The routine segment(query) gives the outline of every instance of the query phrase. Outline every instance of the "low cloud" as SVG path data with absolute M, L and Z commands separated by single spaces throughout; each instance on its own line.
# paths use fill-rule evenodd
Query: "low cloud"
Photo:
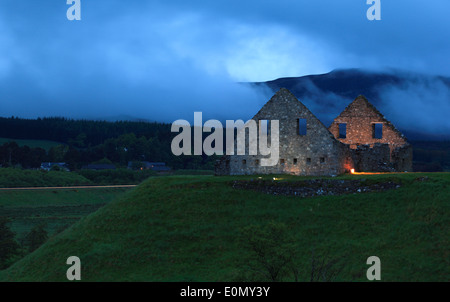
M 432 133 L 438 135 L 448 135 L 450 132 L 450 120 L 448 115 L 450 111 L 450 87 L 441 79 L 437 77 L 433 77 L 411 76 L 403 85 L 397 86 L 385 86 L 380 89 L 379 95 L 383 102 L 382 112 L 400 128 L 420 133 Z
M 449 46 L 448 32 L 443 32 L 445 17 L 444 0 L 437 0 L 439 5 L 406 4 L 405 0 L 385 4 L 382 23 L 368 22 L 365 16 L 366 3 L 347 0 L 324 4 L 312 1 L 209 1 L 142 1 L 128 2 L 114 0 L 110 1 L 84 1 L 82 9 L 82 21 L 68 22 L 65 14 L 68 7 L 64 1 L 5 1 L 0 4 L 0 116 L 17 116 L 33 118 L 40 116 L 61 116 L 75 118 L 137 118 L 169 122 L 179 119 L 192 119 L 194 111 L 204 111 L 204 118 L 227 119 L 247 119 L 252 117 L 272 95 L 235 82 L 271 80 L 282 77 L 322 73 L 338 67 L 368 67 L 389 65 L 448 74 L 448 66 L 442 63 L 447 59 Z M 424 91 L 431 92 L 438 97 L 430 101 L 439 112 L 424 111 L 437 116 L 437 127 L 427 121 L 419 124 L 424 128 L 446 129 L 441 112 L 448 112 L 447 91 L 437 84 L 432 87 L 386 88 L 384 96 L 395 99 L 409 99 L 410 106 L 419 108 Z M 342 104 L 352 100 L 344 100 L 338 95 L 310 87 L 312 93 L 301 100 L 326 125 L 343 110 Z M 401 118 L 398 109 L 391 108 L 393 118 Z M 417 20 L 409 17 L 419 10 L 422 17 Z
M 345 107 L 351 100 L 329 91 L 324 91 L 317 87 L 311 80 L 306 80 L 302 82 L 303 86 L 307 91 L 303 97 L 299 99 L 326 127 L 330 126 L 332 122 L 341 112 Z
M 250 119 L 270 97 L 262 90 L 238 83 L 234 74 L 227 69 L 226 53 L 233 49 L 234 38 L 233 23 L 212 24 L 209 29 L 203 26 L 210 21 L 194 13 L 159 15 L 158 11 L 136 12 L 132 15 L 127 14 L 112 20 L 105 20 L 100 17 L 91 21 L 83 21 L 78 24 L 59 20 L 60 28 L 52 28 L 49 22 L 42 21 L 47 28 L 44 36 L 18 36 L 0 22 L 0 32 L 5 34 L 0 39 L 4 47 L 0 46 L 0 88 L 0 116 L 17 116 L 29 118 L 56 116 L 72 118 L 105 119 L 144 119 L 163 122 L 171 122 L 178 119 L 192 120 L 194 111 L 202 111 L 205 119 Z M 225 36 L 216 36 L 218 28 L 225 25 L 231 28 L 221 29 Z M 250 32 L 239 39 L 246 39 L 254 33 Z M 6 49 L 8 45 L 15 48 L 15 53 Z

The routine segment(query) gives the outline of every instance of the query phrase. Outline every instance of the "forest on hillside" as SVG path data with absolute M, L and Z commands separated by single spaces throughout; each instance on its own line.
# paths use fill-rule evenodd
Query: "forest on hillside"
M 178 133 L 171 133 L 170 124 L 158 123 L 122 121 L 112 122 L 105 121 L 77 120 L 62 118 L 51 118 L 23 119 L 15 117 L 10 118 L 0 118 L 0 137 L 11 139 L 11 142 L 7 142 L 0 146 L 0 166 L 6 167 L 39 168 L 42 162 L 66 162 L 71 170 L 76 170 L 87 164 L 99 162 L 112 163 L 120 167 L 124 167 L 131 161 L 165 162 L 167 166 L 176 169 L 213 169 L 217 156 L 174 156 L 171 151 L 171 140 Z M 47 150 L 39 147 L 31 148 L 25 145 L 19 146 L 13 139 L 25 139 L 55 141 L 61 143 Z

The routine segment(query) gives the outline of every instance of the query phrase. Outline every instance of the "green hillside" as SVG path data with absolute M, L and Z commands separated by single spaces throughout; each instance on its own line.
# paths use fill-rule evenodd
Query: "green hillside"
M 84 218 L 62 233 L 51 239 L 39 249 L 0 274 L 1 281 L 66 281 L 67 257 L 76 255 L 81 259 L 83 281 L 262 281 L 249 272 L 249 264 L 259 263 L 256 254 L 248 246 L 248 231 L 254 230 L 255 239 L 266 235 L 260 230 L 269 230 L 274 224 L 279 235 L 261 240 L 263 248 L 278 249 L 271 242 L 278 242 L 294 252 L 295 267 L 298 271 L 299 280 L 308 281 L 311 270 L 312 251 L 329 259 L 338 259 L 342 268 L 335 281 L 366 281 L 367 259 L 370 255 L 381 258 L 382 281 L 450 281 L 449 245 L 450 173 L 405 174 L 344 176 L 336 179 L 362 178 L 371 183 L 393 180 L 402 184 L 400 188 L 381 192 L 302 198 L 291 196 L 269 195 L 253 191 L 232 188 L 231 181 L 237 179 L 251 179 L 255 177 L 177 176 L 151 178 L 104 207 Z M 293 281 L 293 275 L 288 270 L 279 278 L 284 281 Z M 302 179 L 297 177 L 280 176 L 282 182 Z M 282 241 L 289 237 L 289 246 Z
M 32 170 L 26 170 L 10 168 L 0 168 L 0 188 L 34 187 L 57 187 L 68 186 L 91 185 L 96 184 L 80 174 L 61 171 L 54 171 Z
M 8 217 L 11 221 L 10 226 L 12 230 L 17 236 L 19 243 L 31 229 L 35 226 L 43 224 L 50 237 L 63 228 L 69 226 L 83 217 L 95 211 L 113 200 L 118 196 L 130 189 L 128 188 L 91 188 L 87 189 L 27 190 L 0 190 L 0 216 Z

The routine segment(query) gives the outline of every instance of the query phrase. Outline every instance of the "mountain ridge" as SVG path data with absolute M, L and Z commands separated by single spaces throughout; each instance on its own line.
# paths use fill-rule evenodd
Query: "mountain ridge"
M 359 95 L 363 95 L 405 134 L 408 138 L 416 140 L 450 140 L 450 125 L 441 111 L 450 103 L 450 77 L 438 75 L 431 75 L 409 72 L 404 70 L 390 69 L 383 71 L 366 70 L 353 68 L 354 69 L 337 69 L 327 73 L 294 77 L 285 77 L 263 82 L 254 82 L 250 84 L 258 88 L 268 88 L 274 93 L 281 88 L 287 88 L 315 114 L 325 125 L 329 125 L 338 114 L 352 101 Z M 431 121 L 428 116 L 421 116 L 420 109 L 436 114 L 440 117 Z M 412 126 L 407 120 L 411 118 L 420 122 Z

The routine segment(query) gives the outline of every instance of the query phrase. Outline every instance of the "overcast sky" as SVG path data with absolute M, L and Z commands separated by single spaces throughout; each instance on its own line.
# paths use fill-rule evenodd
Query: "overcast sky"
M 450 76 L 450 0 L 382 0 L 381 21 L 367 21 L 367 0 L 273 0 L 185 0 L 143 1 L 81 0 L 81 21 L 67 21 L 67 0 L 0 0 L 0 116 L 41 117 L 54 115 L 79 118 L 103 118 L 121 115 L 170 122 L 180 118 L 193 118 L 193 111 L 203 111 L 205 116 L 220 119 L 250 118 L 269 97 L 237 83 L 243 81 L 264 81 L 278 78 L 323 73 L 339 68 L 364 68 L 371 69 L 398 68 L 412 71 Z

